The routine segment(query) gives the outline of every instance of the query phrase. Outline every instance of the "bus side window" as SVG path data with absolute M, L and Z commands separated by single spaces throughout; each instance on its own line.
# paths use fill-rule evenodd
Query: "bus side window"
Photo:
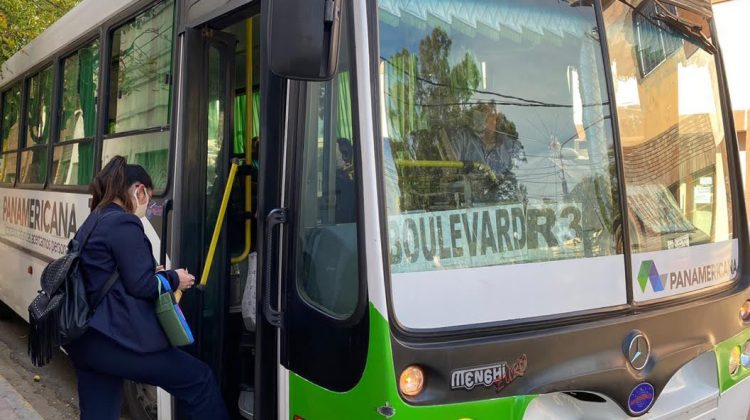
M 21 82 L 18 82 L 2 93 L 2 120 L 1 124 L 2 142 L 2 157 L 0 165 L 0 182 L 10 184 L 14 183 L 16 179 L 17 150 L 19 145 L 19 141 L 21 114 Z
M 99 83 L 99 40 L 97 39 L 62 60 L 62 94 L 59 131 L 53 151 L 51 181 L 52 185 L 74 185 L 83 186 L 88 184 L 93 176 L 94 158 L 94 139 L 97 123 L 97 95 Z
M 27 97 L 26 106 L 26 120 L 24 148 L 19 156 L 21 160 L 19 182 L 23 184 L 42 184 L 46 181 L 48 152 L 47 144 L 50 138 L 51 112 L 53 88 L 53 67 L 50 65 L 28 79 L 26 93 Z
M 112 51 L 109 60 L 108 110 L 106 135 L 102 147 L 102 166 L 116 155 L 126 156 L 128 163 L 141 164 L 153 178 L 157 195 L 167 187 L 170 140 L 171 69 L 172 64 L 174 1 L 168 0 L 158 3 L 114 30 L 110 38 Z
M 339 72 L 330 82 L 312 82 L 307 84 L 306 94 L 305 129 L 302 164 L 296 273 L 298 289 L 306 303 L 335 318 L 346 318 L 352 315 L 357 307 L 359 291 L 357 240 L 357 181 L 354 155 L 356 138 L 353 134 L 351 107 L 350 75 L 348 69 L 348 40 L 343 35 Z

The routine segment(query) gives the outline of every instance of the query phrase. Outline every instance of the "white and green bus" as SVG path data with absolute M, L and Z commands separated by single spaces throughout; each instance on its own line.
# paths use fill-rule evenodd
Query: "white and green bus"
M 746 419 L 750 416 L 750 280 L 750 247 L 734 127 L 711 5 L 705 0 L 85 0 L 3 65 L 0 78 L 1 152 L 0 297 L 6 308 L 24 316 L 46 263 L 59 256 L 88 213 L 87 183 L 109 158 L 120 154 L 148 169 L 158 188 L 143 223 L 159 262 L 201 274 L 203 288 L 187 291 L 180 302 L 197 339 L 187 350 L 212 366 L 233 417 L 256 419 L 591 419 L 595 418 Z M 180 419 L 180 409 L 165 392 L 131 382 L 124 391 L 130 414 L 137 419 Z

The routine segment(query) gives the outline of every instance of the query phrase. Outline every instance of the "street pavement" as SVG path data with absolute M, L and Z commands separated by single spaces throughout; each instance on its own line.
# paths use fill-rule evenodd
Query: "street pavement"
M 9 319 L 0 319 L 0 420 L 79 420 L 78 401 L 75 374 L 71 362 L 65 354 L 58 352 L 49 364 L 40 368 L 33 366 L 27 354 L 28 336 L 28 324 L 18 316 L 14 316 Z M 119 420 L 129 420 L 127 413 L 123 412 Z
M 0 420 L 32 419 L 57 420 L 74 420 L 79 418 L 75 375 L 69 360 L 61 353 L 56 354 L 51 363 L 41 368 L 32 365 L 27 354 L 27 342 L 28 326 L 19 316 L 6 320 L 0 320 Z
M 30 403 L 23 398 L 1 375 L 0 377 L 0 419 L 7 420 L 41 420 L 43 419 L 36 410 L 32 407 Z

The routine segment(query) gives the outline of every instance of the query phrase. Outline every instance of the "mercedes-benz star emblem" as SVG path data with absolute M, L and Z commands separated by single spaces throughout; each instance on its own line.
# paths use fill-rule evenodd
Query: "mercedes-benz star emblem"
M 625 341 L 624 352 L 631 366 L 637 370 L 642 370 L 647 364 L 650 357 L 650 344 L 646 336 L 641 331 L 632 331 L 627 337 Z

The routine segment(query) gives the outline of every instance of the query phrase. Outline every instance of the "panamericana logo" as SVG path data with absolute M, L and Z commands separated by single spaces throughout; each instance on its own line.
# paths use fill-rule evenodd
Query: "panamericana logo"
M 648 283 L 650 283 L 653 291 L 656 292 L 660 292 L 664 290 L 664 282 L 657 269 L 653 260 L 647 260 L 642 262 L 637 279 L 641 289 L 645 293 Z
M 723 281 L 735 277 L 737 270 L 737 261 L 733 258 L 719 262 L 661 273 L 658 270 L 653 260 L 642 261 L 637 278 L 638 283 L 642 292 L 645 293 L 650 283 L 652 291 L 657 293 L 662 292 L 666 289 L 673 290 L 685 289 L 693 286 Z

